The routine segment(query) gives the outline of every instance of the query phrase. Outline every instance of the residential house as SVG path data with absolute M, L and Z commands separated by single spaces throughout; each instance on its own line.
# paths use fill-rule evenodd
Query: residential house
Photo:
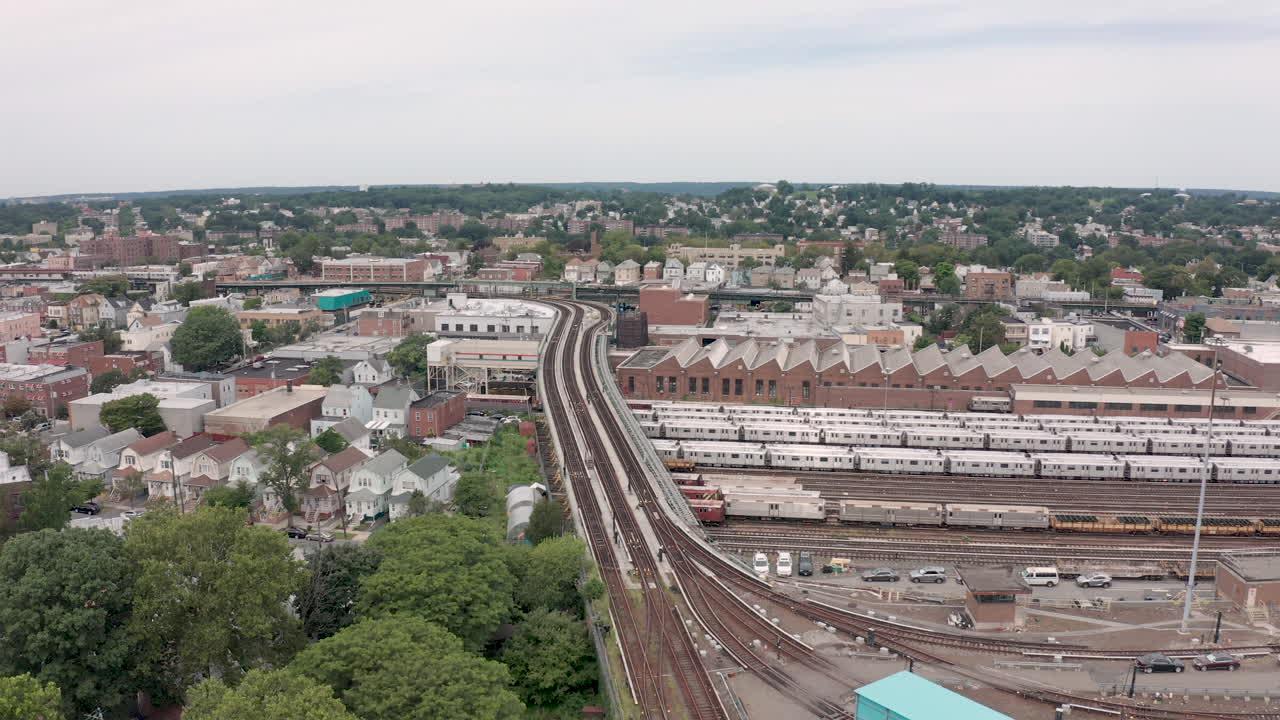
M 366 451 L 370 450 L 372 433 L 365 423 L 354 417 L 350 417 L 330 427 L 347 442 L 349 446 L 356 447 Z
M 229 466 L 227 481 L 230 484 L 237 484 L 243 481 L 246 485 L 257 487 L 260 483 L 261 477 L 267 468 L 266 464 L 258 454 L 256 450 L 250 449 L 233 459 Z
M 349 447 L 318 462 L 311 468 L 309 488 L 303 493 L 301 500 L 301 509 L 308 524 L 331 518 L 341 512 L 354 474 L 369 459 L 369 455 L 355 447 Z
M 366 423 L 373 419 L 373 397 L 363 385 L 353 384 L 349 385 L 330 385 L 322 404 L 321 417 L 311 420 L 311 436 L 315 437 L 331 426 L 335 425 L 350 417 Z
M 588 283 L 596 282 L 597 262 L 593 260 L 587 259 L 573 258 L 566 263 L 563 274 L 563 278 L 565 282 Z
M 105 297 L 95 293 L 89 293 L 75 297 L 67 302 L 68 322 L 71 328 L 78 330 L 98 326 L 104 322 L 104 314 L 106 324 L 114 324 L 114 311 Z
M 409 385 L 388 385 L 382 387 L 373 403 L 373 421 L 371 429 L 377 434 L 389 435 L 399 437 L 405 435 L 407 415 L 410 405 L 421 397 Z
M 79 465 L 85 461 L 88 449 L 91 444 L 111 434 L 107 428 L 100 426 L 96 426 L 70 433 L 56 440 L 49 447 L 51 460 L 65 462 L 73 466 Z
M 596 282 L 603 284 L 608 284 L 613 281 L 615 269 L 613 265 L 607 261 L 602 260 L 596 265 L 595 274 Z
M 214 446 L 216 442 L 212 436 L 202 433 L 187 438 L 167 448 L 158 461 L 158 466 L 147 479 L 149 498 L 173 498 L 175 490 L 183 504 L 196 500 L 206 487 L 187 488 L 195 458 L 205 450 Z
M 352 476 L 350 489 L 346 498 L 346 513 L 349 518 L 359 521 L 371 521 L 387 513 L 389 496 L 394 485 L 395 476 L 408 465 L 407 459 L 394 450 L 388 450 L 362 464 Z
M 630 285 L 639 284 L 641 277 L 641 265 L 634 260 L 628 259 L 619 263 L 614 269 L 614 285 Z
M 684 278 L 688 280 L 700 283 L 705 281 L 706 275 L 707 263 L 703 261 L 696 261 L 689 264 L 684 271 Z
M 159 469 L 162 456 L 166 454 L 169 448 L 179 442 L 176 434 L 171 431 L 165 431 L 152 436 L 138 440 L 127 446 L 120 454 L 119 464 L 112 475 L 114 490 L 122 491 L 133 482 L 130 478 L 141 478 L 147 482 L 149 475 Z
M 662 279 L 663 269 L 663 264 L 656 261 L 648 261 L 642 268 L 642 279 L 646 281 L 656 281 Z
M 362 360 L 352 367 L 352 376 L 355 383 L 366 385 L 381 385 L 391 381 L 394 376 L 393 370 L 387 361 L 381 358 L 373 358 L 366 360 Z
M 710 285 L 717 287 L 723 286 L 728 281 L 727 272 L 725 267 L 716 263 L 708 263 L 705 272 L 705 282 Z
M 215 486 L 226 484 L 230 476 L 233 462 L 242 455 L 250 451 L 248 443 L 243 438 L 235 438 L 226 442 L 205 449 L 197 453 L 192 459 L 190 477 L 186 484 L 192 489 L 191 500 L 198 501 L 206 490 Z
M 662 275 L 662 280 L 667 281 L 678 281 L 684 278 L 685 272 L 685 268 L 682 262 L 675 258 L 668 258 L 663 266 Z
M 415 492 L 420 492 L 428 501 L 446 503 L 452 499 L 459 475 L 444 456 L 431 453 L 410 464 L 396 475 L 393 490 L 388 499 L 390 520 L 395 520 L 408 514 L 409 502 Z
M 90 444 L 84 454 L 84 460 L 75 466 L 74 471 L 78 479 L 97 479 L 107 484 L 114 469 L 118 467 L 121 454 L 126 447 L 142 439 L 142 436 L 136 428 L 129 428 L 120 432 L 108 435 Z

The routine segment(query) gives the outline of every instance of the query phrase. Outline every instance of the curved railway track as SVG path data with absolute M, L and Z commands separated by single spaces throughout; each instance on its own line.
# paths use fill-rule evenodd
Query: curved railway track
M 862 617 L 844 610 L 791 598 L 705 544 L 665 514 L 660 505 L 663 501 L 647 480 L 632 486 L 674 572 L 679 587 L 697 620 L 724 646 L 724 651 L 768 684 L 819 717 L 848 717 L 848 712 L 834 702 L 817 698 L 781 667 L 776 666 L 755 640 L 776 641 L 776 656 L 797 660 L 827 676 L 836 676 L 832 664 L 795 639 L 783 633 L 748 607 L 744 598 L 756 598 L 775 607 L 785 608 L 801 617 L 821 622 L 849 634 L 862 634 L 876 627 L 878 642 L 908 657 L 945 667 L 954 673 L 1020 696 L 1055 704 L 1069 702 L 1121 712 L 1129 717 L 1154 719 L 1193 718 L 1204 720 L 1280 720 L 1280 713 L 1257 712 L 1247 713 L 1171 710 L 1135 706 L 1127 703 L 1075 696 L 1027 681 L 996 679 L 933 653 L 938 645 L 971 651 L 1019 654 L 1028 650 L 1024 644 L 997 638 L 976 638 L 959 633 L 912 628 Z M 628 477 L 647 478 L 646 472 L 629 447 L 629 439 L 610 411 L 599 414 L 601 429 L 610 438 Z M 587 396 L 600 397 L 604 392 L 591 372 L 591 358 L 584 352 L 578 364 Z M 550 302 L 564 312 L 577 313 L 578 303 Z

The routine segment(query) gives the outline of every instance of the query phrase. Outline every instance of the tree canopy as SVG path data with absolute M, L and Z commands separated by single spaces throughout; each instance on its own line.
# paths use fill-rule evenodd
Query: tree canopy
M 421 517 L 402 519 L 373 534 L 367 543 L 369 548 L 382 554 L 383 559 L 377 570 L 362 582 L 357 611 L 367 617 L 415 615 L 454 632 L 471 648 L 479 649 L 512 614 L 515 579 L 508 564 L 508 552 L 495 525 L 462 517 L 429 514 Z
M 163 432 L 167 429 L 158 409 L 159 399 L 150 393 L 142 393 L 102 403 L 99 414 L 99 421 L 113 432 L 120 432 L 129 428 L 135 428 L 145 436 L 150 436 Z
M 561 536 L 545 540 L 527 551 L 520 564 L 520 575 L 526 580 L 517 586 L 516 599 L 520 606 L 526 609 L 541 608 L 578 612 L 582 603 L 576 584 L 587 566 L 586 546 L 579 538 L 572 536 Z
M 32 486 L 22 494 L 23 511 L 19 519 L 19 526 L 26 530 L 59 529 L 66 527 L 70 521 L 70 508 L 92 498 L 102 491 L 103 486 L 100 480 L 79 480 L 74 478 L 71 466 L 64 462 L 56 462 L 43 472 L 32 475 Z
M 598 672 L 594 652 L 583 621 L 565 613 L 539 609 L 530 613 L 517 625 L 514 635 L 505 645 L 500 657 L 511 673 L 517 693 L 528 706 L 545 708 L 582 706 L 594 694 Z
M 191 309 L 182 325 L 176 329 L 170 343 L 174 360 L 181 364 L 187 371 L 202 371 L 224 363 L 241 353 L 243 342 L 238 322 L 226 309 L 203 305 Z
M 129 523 L 125 542 L 126 552 L 137 567 L 133 614 L 128 631 L 140 649 L 140 683 L 160 702 L 179 702 L 189 688 L 204 677 L 217 676 L 234 681 L 246 670 L 287 659 L 301 642 L 300 624 L 288 610 L 287 600 L 304 586 L 307 573 L 292 559 L 290 546 L 281 534 L 266 527 L 248 527 L 243 509 L 203 507 L 190 514 L 180 515 L 170 509 L 153 510 Z
M 524 717 L 524 706 L 509 688 L 510 677 L 505 666 L 465 651 L 462 641 L 442 627 L 415 616 L 402 614 L 377 620 L 364 620 L 306 648 L 295 658 L 290 668 L 332 688 L 348 709 L 363 720 L 513 720 Z
M 308 568 L 311 574 L 311 580 L 296 597 L 294 603 L 298 614 L 302 621 L 304 633 L 313 640 L 329 637 L 355 621 L 355 606 L 362 580 L 377 570 L 382 558 L 378 551 L 363 545 L 341 545 L 331 544 L 308 556 Z
M 184 720 L 357 720 L 335 696 L 331 688 L 310 678 L 288 670 L 256 670 L 249 671 L 237 686 L 230 687 L 219 679 L 207 679 L 192 689 L 189 701 L 183 715 Z
M 27 673 L 65 689 L 61 696 L 62 710 L 69 716 L 79 717 L 99 706 L 111 711 L 124 705 L 131 691 L 135 646 L 126 628 L 130 620 L 134 578 L 121 539 L 106 530 L 69 529 L 60 531 L 46 530 L 16 536 L 0 547 L 0 628 L 4 628 L 0 649 L 0 676 Z
M 285 510 L 292 514 L 298 511 L 301 494 L 308 488 L 310 480 L 309 468 L 320 456 L 318 448 L 304 433 L 288 425 L 280 424 L 271 427 L 248 438 L 266 467 L 260 478 L 260 482 L 271 489 L 280 500 Z
M 119 385 L 125 384 L 128 380 L 124 373 L 116 369 L 110 369 L 94 377 L 90 387 L 91 393 L 96 394 L 109 392 Z
M 341 382 L 344 369 L 342 361 L 332 356 L 327 356 L 316 361 L 312 365 L 309 373 L 308 382 L 317 385 L 328 386 Z
M 61 705 L 61 693 L 57 685 L 51 682 L 43 683 L 29 674 L 24 674 L 12 677 L 0 677 L 0 720 L 63 720 L 64 716 Z
M 114 354 L 120 352 L 123 345 L 123 341 L 118 330 L 108 326 L 101 325 L 87 328 L 78 333 L 78 337 L 81 341 L 90 342 L 101 340 L 104 344 L 104 354 Z
M 434 336 L 422 334 L 409 335 L 397 345 L 386 357 L 387 361 L 396 371 L 400 376 L 409 378 L 424 375 L 428 370 L 427 355 L 427 346 L 435 340 Z

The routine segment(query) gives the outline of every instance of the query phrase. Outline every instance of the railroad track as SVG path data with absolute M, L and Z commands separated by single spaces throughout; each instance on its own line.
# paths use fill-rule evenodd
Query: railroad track
M 815 604 L 792 599 L 704 544 L 661 511 L 663 501 L 647 481 L 632 484 L 652 527 L 663 546 L 678 583 L 696 618 L 736 661 L 759 676 L 766 683 L 820 717 L 848 717 L 848 712 L 836 703 L 814 698 L 786 671 L 773 665 L 755 643 L 742 637 L 769 638 L 764 634 L 778 629 L 749 609 L 742 597 L 756 597 L 811 620 L 821 620 L 848 633 L 865 632 L 866 619 L 836 608 L 820 609 Z M 1053 703 L 1070 702 L 1121 710 L 1131 717 L 1158 720 L 1179 717 L 1222 720 L 1280 720 L 1275 714 L 1192 712 L 1145 708 L 1062 693 L 1027 682 L 994 679 L 930 652 L 940 644 L 974 651 L 983 642 L 994 652 L 1017 654 L 1025 651 L 1014 642 L 997 639 L 977 639 L 956 633 L 899 627 L 881 626 L 876 640 L 908 657 L 946 667 L 951 671 L 1013 694 Z M 647 479 L 647 473 L 629 447 L 629 440 L 611 411 L 600 414 L 601 428 L 611 439 L 629 477 Z M 792 658 L 829 675 L 831 662 L 818 658 L 807 646 L 784 633 L 776 637 L 778 656 Z M 578 365 L 589 396 L 600 397 L 603 393 L 591 372 L 591 357 L 583 352 Z M 576 305 L 551 302 L 563 311 Z
M 555 419 L 562 443 L 568 481 L 572 486 L 588 541 L 607 589 L 624 666 L 637 705 L 644 718 L 667 718 L 675 708 L 694 720 L 716 720 L 727 717 L 711 682 L 687 636 L 672 603 L 662 588 L 660 576 L 650 557 L 647 545 L 624 501 L 620 515 L 615 504 L 616 536 L 623 538 L 641 584 L 642 609 L 632 600 L 629 584 L 603 520 L 603 513 L 591 484 L 595 454 L 589 448 L 584 455 L 577 441 L 589 435 L 571 422 L 569 409 L 560 399 L 568 396 L 561 370 L 566 358 L 579 351 L 578 345 L 565 345 L 566 329 L 582 324 L 582 312 L 561 315 L 557 320 L 557 329 L 543 351 L 554 360 L 543 365 L 542 373 L 549 396 L 544 403 Z M 669 660 L 680 695 L 679 707 L 670 699 L 662 670 L 663 660 Z M 579 418 L 584 409 L 580 402 L 572 408 Z

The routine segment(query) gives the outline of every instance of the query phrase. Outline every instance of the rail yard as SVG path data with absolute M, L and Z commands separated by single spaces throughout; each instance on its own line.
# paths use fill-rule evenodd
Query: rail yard
M 1186 658 L 1205 651 L 1200 641 L 1168 631 L 1117 622 L 1076 632 L 1070 639 L 962 631 L 929 621 L 925 611 L 864 589 L 834 590 L 835 584 L 759 577 L 729 550 L 809 550 L 825 559 L 839 555 L 883 562 L 925 554 L 959 564 L 1003 564 L 1074 555 L 1095 562 L 1182 563 L 1190 541 L 1176 533 L 1118 541 L 1116 535 L 1056 532 L 1052 524 L 1063 514 L 1095 515 L 1096 531 L 1116 532 L 1100 524 L 1128 512 L 1111 501 L 1123 493 L 1154 520 L 1147 532 L 1162 532 L 1162 523 L 1186 511 L 1191 485 L 1121 478 L 1080 480 L 961 476 L 935 471 L 911 476 L 854 470 L 856 475 L 787 468 L 783 480 L 760 477 L 760 473 L 780 474 L 773 466 L 728 471 L 679 463 L 680 470 L 699 472 L 703 487 L 756 489 L 790 485 L 793 498 L 815 492 L 822 515 L 810 523 L 746 520 L 704 531 L 681 490 L 643 438 L 653 432 L 631 417 L 604 370 L 601 332 L 611 320 L 607 308 L 575 302 L 548 301 L 558 311 L 557 328 L 545 342 L 540 383 L 576 521 L 587 539 L 608 592 L 610 620 L 633 717 L 852 717 L 848 690 L 884 674 L 884 658 L 903 658 L 1016 717 L 1052 717 L 1055 704 L 1073 705 L 1073 717 L 1212 718 L 1280 718 L 1264 704 L 1196 698 L 1189 692 L 1155 701 L 1149 691 L 1125 699 L 1088 678 L 1097 673 L 1120 678 L 1136 656 L 1155 651 Z M 979 514 L 978 525 L 882 528 L 883 522 L 839 522 L 842 501 L 884 499 L 936 506 L 940 520 L 1002 502 L 1043 509 L 1044 526 L 1035 531 L 986 529 Z M 1240 678 L 1274 688 L 1276 638 L 1235 624 L 1231 626 L 1232 650 L 1248 658 Z M 1208 505 L 1214 512 L 1269 508 L 1264 484 L 1217 482 L 1213 487 L 1233 493 Z M 1031 664 L 1056 655 L 1090 667 L 1090 675 L 1046 677 L 997 669 L 999 662 Z M 1235 436 L 1203 434 L 1209 452 L 1230 451 L 1234 438 L 1271 438 L 1270 424 L 1240 425 Z M 1252 536 L 1206 537 L 1206 555 L 1274 540 Z M 1200 437 L 1198 425 L 1166 423 L 1160 433 L 1144 433 L 1149 458 L 1157 435 Z M 1076 455 L 1075 437 L 1093 433 L 1072 428 L 1067 446 L 1051 450 Z M 1138 434 L 1117 424 L 1097 433 Z M 1059 436 L 1038 419 L 1039 429 L 1013 428 Z M 940 451 L 891 443 L 885 449 Z M 982 419 L 983 423 L 1010 422 L 1008 415 Z M 991 427 L 978 434 L 989 444 Z

